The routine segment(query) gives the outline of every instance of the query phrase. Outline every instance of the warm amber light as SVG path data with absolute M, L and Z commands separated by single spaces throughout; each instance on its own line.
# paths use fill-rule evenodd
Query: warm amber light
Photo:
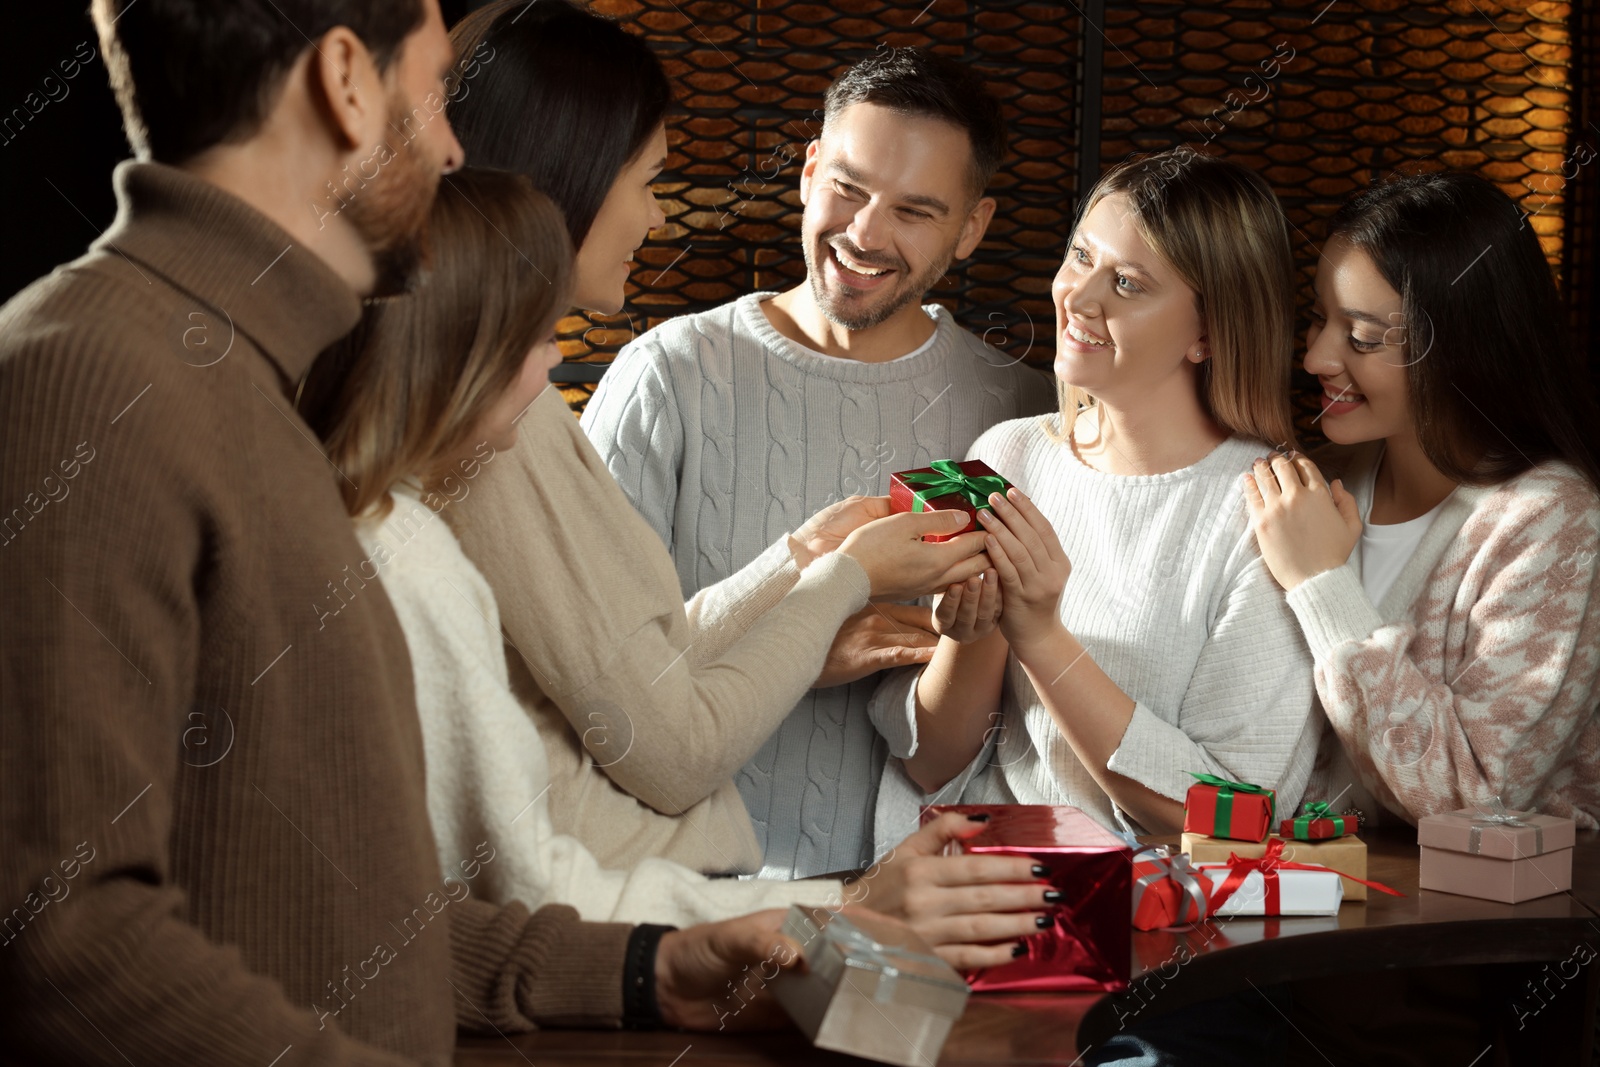
M 1201 4 L 1107 3 L 1097 27 L 1087 20 L 1090 4 L 1021 4 L 1000 10 L 968 0 L 846 0 L 825 5 L 787 0 L 597 0 L 596 7 L 650 37 L 663 56 L 684 110 L 671 122 L 668 178 L 657 185 L 669 223 L 639 252 L 625 313 L 609 319 L 575 316 L 561 323 L 566 356 L 605 362 L 630 337 L 671 316 L 712 306 L 754 289 L 788 287 L 804 275 L 799 243 L 798 158 L 820 123 L 821 94 L 836 72 L 879 46 L 932 45 L 979 66 L 1008 107 L 1014 149 L 991 188 L 1001 204 L 982 249 L 934 293 L 969 328 L 1032 360 L 1048 362 L 1051 308 L 1047 289 L 1072 221 L 1080 179 L 1080 122 L 1086 44 L 1099 48 L 1098 165 L 1185 142 L 1254 165 L 1275 187 L 1293 224 L 1303 284 L 1308 283 L 1324 221 L 1344 198 L 1387 172 L 1444 167 L 1474 170 L 1496 182 L 1521 205 L 1558 274 L 1570 267 L 1564 227 L 1571 184 L 1600 148 L 1600 132 L 1574 130 L 1572 4 L 1519 0 L 1404 3 L 1392 0 L 1297 0 L 1264 10 L 1259 3 L 1222 0 Z

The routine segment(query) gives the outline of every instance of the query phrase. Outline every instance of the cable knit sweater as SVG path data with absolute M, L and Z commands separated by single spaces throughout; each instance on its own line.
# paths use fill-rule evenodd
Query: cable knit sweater
M 1055 405 L 1050 380 L 956 326 L 946 309 L 924 307 L 937 326 L 930 344 L 896 361 L 869 363 L 825 356 L 787 339 L 773 328 L 759 305 L 771 293 L 755 293 L 705 313 L 673 319 L 635 340 L 618 355 L 586 409 L 582 424 L 629 499 L 670 548 L 685 597 L 735 574 L 777 537 L 832 502 L 856 493 L 886 494 L 890 473 L 962 455 L 983 430 L 1001 420 L 1047 411 Z M 886 752 L 865 710 L 878 676 L 807 692 L 738 774 L 738 786 L 764 849 L 766 877 L 799 877 L 860 866 L 871 859 L 874 799 Z
M 512 688 L 539 730 L 550 766 L 550 812 L 555 829 L 581 840 L 605 867 L 626 868 L 649 856 L 666 857 L 698 871 L 748 873 L 760 866 L 760 849 L 732 777 L 820 672 L 833 636 L 846 617 L 866 604 L 870 581 L 855 559 L 833 552 L 799 571 L 783 531 L 750 566 L 685 603 L 661 541 L 632 508 L 555 389 L 548 389 L 521 419 L 516 448 L 489 461 L 448 512 L 467 555 L 485 575 L 498 601 Z
M 1188 772 L 1206 772 L 1276 788 L 1280 811 L 1294 809 L 1312 767 L 1319 724 L 1314 720 L 1310 657 L 1284 598 L 1259 556 L 1239 489 L 1240 476 L 1265 449 L 1258 441 L 1232 437 L 1191 467 L 1152 476 L 1113 476 L 1090 468 L 1044 430 L 1060 417 L 1008 421 L 984 434 L 971 451 L 1031 497 L 1053 526 L 1073 566 L 1061 600 L 1061 619 L 1105 672 L 1137 705 L 1109 768 L 1180 802 L 1193 781 Z M 939 793 L 948 802 L 1076 804 L 1107 826 L 1128 825 L 1061 735 L 1014 655 L 1007 663 L 999 725 L 971 767 Z M 872 704 L 873 716 L 900 759 L 914 753 L 917 744 L 914 687 L 921 668 L 903 668 L 884 682 Z M 880 800 L 879 846 L 915 822 L 919 797 L 902 770 Z M 1093 412 L 1079 418 L 1079 434 L 1093 434 Z
M 384 521 L 359 522 L 357 534 L 375 565 L 404 630 L 410 651 L 427 764 L 427 800 L 441 865 L 448 870 L 463 857 L 489 852 L 476 888 L 492 902 L 520 901 L 533 909 L 547 903 L 570 904 L 584 919 L 689 925 L 797 902 L 838 907 L 841 902 L 840 883 L 712 880 L 671 861 L 646 857 L 627 869 L 605 869 L 577 838 L 554 831 L 547 795 L 551 784 L 548 761 L 537 729 L 510 689 L 496 601 L 485 579 L 465 556 L 449 526 L 413 492 L 403 487 L 394 491 L 395 509 Z
M 1309 578 L 1287 595 L 1314 653 L 1317 693 L 1342 750 L 1319 771 L 1307 795 L 1328 799 L 1357 780 L 1356 801 L 1366 789 L 1388 810 L 1413 823 L 1424 815 L 1487 803 L 1497 795 L 1510 807 L 1573 817 L 1581 829 L 1600 826 L 1600 724 L 1595 713 L 1600 662 L 1600 566 L 1600 499 L 1584 477 L 1563 462 L 1545 462 L 1495 487 L 1460 486 L 1447 499 L 1384 601 L 1374 606 L 1361 584 L 1359 543 L 1346 565 Z M 1342 475 L 1366 519 L 1382 447 L 1371 445 L 1318 456 L 1329 476 Z

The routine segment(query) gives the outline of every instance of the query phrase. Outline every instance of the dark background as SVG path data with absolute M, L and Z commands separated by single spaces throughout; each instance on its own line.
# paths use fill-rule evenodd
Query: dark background
M 28 0 L 9 6 L 6 31 L 0 34 L 0 124 L 0 159 L 0 200 L 4 218 L 0 247 L 0 302 L 59 264 L 78 257 L 110 223 L 116 213 L 110 172 L 130 151 L 101 58 L 96 32 L 88 15 L 89 0 Z M 92 47 L 94 56 L 70 81 L 64 80 L 61 63 Z M 477 5 L 468 0 L 446 0 L 442 5 L 448 25 Z M 47 91 L 44 79 L 54 78 Z
M 1014 150 L 992 188 L 1001 205 L 984 246 L 935 290 L 966 326 L 1016 356 L 1048 365 L 1054 320 L 1047 292 L 1080 194 L 1104 168 L 1132 153 L 1185 144 L 1242 161 L 1266 175 L 1285 205 L 1306 292 L 1326 219 L 1345 197 L 1389 173 L 1449 167 L 1479 171 L 1521 202 L 1563 287 L 1576 336 L 1596 368 L 1596 210 L 1600 205 L 1600 137 L 1592 85 L 1599 48 L 1591 5 L 1520 0 L 1403 3 L 1385 0 L 1080 3 L 840 0 L 824 5 L 792 0 L 596 0 L 596 6 L 649 38 L 662 56 L 683 105 L 668 129 L 673 154 L 658 186 L 669 221 L 641 250 L 622 315 L 569 317 L 562 325 L 567 396 L 578 407 L 619 345 L 667 317 L 714 305 L 754 288 L 783 288 L 804 275 L 799 245 L 798 158 L 817 127 L 822 90 L 844 66 L 882 46 L 929 45 L 977 66 L 1006 104 Z M 0 136 L 0 191 L 6 206 L 0 299 L 83 250 L 114 216 L 109 170 L 128 153 L 84 3 L 35 4 L 0 44 L 0 120 L 14 118 Z M 35 114 L 44 79 L 86 42 L 97 57 Z M 447 0 L 447 23 L 476 4 Z

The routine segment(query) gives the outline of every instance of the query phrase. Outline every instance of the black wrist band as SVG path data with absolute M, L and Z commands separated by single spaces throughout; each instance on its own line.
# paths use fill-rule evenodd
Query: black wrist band
M 633 929 L 627 942 L 623 978 L 623 1028 L 631 1030 L 654 1029 L 662 1027 L 662 1020 L 657 1000 L 655 982 L 657 949 L 663 935 L 677 928 L 666 925 L 642 924 Z

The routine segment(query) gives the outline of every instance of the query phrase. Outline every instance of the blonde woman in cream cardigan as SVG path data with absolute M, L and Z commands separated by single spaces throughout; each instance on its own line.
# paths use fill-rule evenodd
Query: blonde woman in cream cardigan
M 1053 894 L 1028 860 L 939 856 L 945 844 L 980 828 L 961 815 L 948 815 L 904 842 L 898 855 L 851 881 L 721 881 L 644 851 L 607 861 L 579 838 L 560 832 L 553 817 L 568 800 L 556 792 L 550 747 L 511 690 L 495 595 L 455 538 L 459 507 L 497 470 L 520 470 L 506 454 L 524 436 L 541 470 L 551 474 L 548 525 L 519 539 L 571 580 L 563 595 L 543 605 L 548 630 L 588 634 L 596 657 L 636 656 L 616 642 L 642 628 L 656 633 L 658 647 L 690 626 L 680 600 L 661 606 L 673 584 L 664 549 L 625 501 L 564 409 L 556 420 L 533 418 L 551 366 L 560 359 L 550 334 L 569 285 L 569 244 L 554 206 L 522 178 L 501 172 L 463 171 L 442 187 L 431 218 L 432 274 L 418 293 L 374 306 L 351 339 L 323 357 L 308 390 L 308 417 L 323 435 L 370 562 L 407 633 L 427 763 L 428 802 L 443 868 L 470 862 L 490 899 L 570 904 L 586 918 L 678 924 L 721 919 L 791 901 L 825 907 L 853 901 L 909 920 L 953 963 L 974 967 L 1006 960 L 1020 937 L 1035 930 Z M 701 629 L 708 688 L 724 687 L 732 731 L 745 701 L 788 707 L 785 678 L 799 685 L 816 672 L 841 617 L 884 588 L 900 593 L 927 566 L 904 546 L 937 526 L 935 516 L 899 516 L 836 533 L 838 548 L 820 554 L 835 515 L 807 530 L 776 570 L 789 576 L 752 583 L 736 594 L 769 609 L 739 643 L 725 639 L 730 626 Z M 649 662 L 618 662 L 594 686 L 641 711 L 676 692 Z M 707 855 L 737 847 L 737 837 L 713 822 L 682 821 L 686 832 L 705 833 Z M 707 738 L 666 732 L 662 743 L 682 744 L 683 760 L 696 761 Z M 735 616 L 747 607 L 706 600 L 697 610 Z M 320 608 L 325 626 L 337 626 L 338 599 Z
M 1307 794 L 1413 822 L 1428 814 L 1493 803 L 1573 817 L 1582 829 L 1600 820 L 1600 724 L 1595 715 L 1600 658 L 1600 497 L 1593 437 L 1597 419 L 1584 368 L 1562 330 L 1563 311 L 1538 240 L 1509 198 L 1485 180 L 1467 174 L 1436 174 L 1388 181 L 1357 197 L 1335 217 L 1320 262 L 1305 367 L 1323 383 L 1321 426 L 1335 446 L 1318 460 L 1278 458 L 1258 466 L 1243 486 L 1263 555 L 1284 589 L 1314 653 L 1316 688 L 1332 731 Z

